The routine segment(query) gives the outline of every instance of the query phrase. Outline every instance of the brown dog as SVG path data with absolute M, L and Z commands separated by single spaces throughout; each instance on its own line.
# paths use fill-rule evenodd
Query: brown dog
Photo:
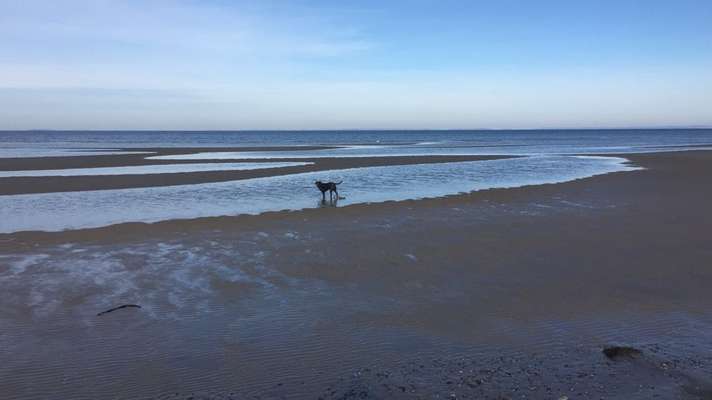
M 333 194 L 335 194 L 338 201 L 339 197 L 337 189 L 337 185 L 341 184 L 343 181 L 337 182 L 326 182 L 316 181 L 315 184 L 317 188 L 321 191 L 322 195 L 322 201 L 325 201 L 325 194 L 328 190 L 330 194 L 330 201 L 332 198 Z

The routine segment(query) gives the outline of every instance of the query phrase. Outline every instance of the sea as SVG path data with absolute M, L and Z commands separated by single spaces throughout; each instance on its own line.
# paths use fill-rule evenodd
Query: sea
M 609 153 L 618 152 L 649 151 L 667 147 L 695 146 L 712 144 L 712 129 L 657 129 L 591 130 L 399 130 L 279 131 L 0 131 L 0 157 L 49 156 L 70 151 L 152 147 L 210 147 L 344 145 L 414 145 L 429 148 L 455 148 L 483 154 L 514 154 L 604 152 Z

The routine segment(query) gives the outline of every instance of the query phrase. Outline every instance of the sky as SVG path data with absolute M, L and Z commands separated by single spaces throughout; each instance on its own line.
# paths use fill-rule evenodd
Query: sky
M 0 129 L 144 129 L 213 130 L 292 129 L 500 129 L 712 126 L 712 0 L 579 0 L 489 0 L 293 1 L 157 0 L 0 0 Z

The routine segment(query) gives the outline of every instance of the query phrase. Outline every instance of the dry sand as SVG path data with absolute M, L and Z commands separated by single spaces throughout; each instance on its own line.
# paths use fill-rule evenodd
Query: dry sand
M 54 397 L 265 398 L 635 398 L 712 398 L 712 323 L 710 211 L 712 152 L 691 151 L 625 156 L 646 170 L 611 174 L 563 184 L 488 191 L 437 199 L 192 220 L 118 226 L 60 233 L 25 233 L 0 236 L 0 252 L 7 254 L 46 254 L 58 263 L 73 259 L 67 249 L 109 254 L 135 273 L 151 266 L 149 258 L 125 251 L 137 248 L 160 249 L 168 242 L 174 263 L 149 278 L 132 281 L 138 288 L 116 296 L 128 302 L 144 302 L 144 309 L 111 313 L 98 323 L 93 318 L 103 305 L 100 300 L 109 283 L 78 279 L 72 288 L 57 288 L 61 275 L 51 275 L 54 306 L 40 309 L 24 303 L 25 293 L 42 289 L 43 270 L 25 272 L 24 281 L 4 280 L 7 300 L 0 310 L 5 345 L 10 338 L 23 343 L 1 353 L 7 361 L 0 371 L 0 390 L 15 399 L 53 392 Z M 206 268 L 200 271 L 211 279 L 177 295 L 184 307 L 158 303 L 160 281 L 170 282 L 185 262 L 186 249 L 207 268 L 221 261 L 257 279 L 237 282 Z M 641 357 L 609 361 L 600 350 L 613 342 L 643 349 Z M 65 361 L 54 365 L 42 351 L 53 351 Z M 60 386 L 62 374 L 75 384 Z M 62 365 L 70 365 L 79 372 L 62 372 Z M 22 373 L 33 378 L 32 385 L 22 381 Z M 112 266 L 111 277 L 125 280 Z M 42 348 L 42 340 L 50 340 L 53 345 Z

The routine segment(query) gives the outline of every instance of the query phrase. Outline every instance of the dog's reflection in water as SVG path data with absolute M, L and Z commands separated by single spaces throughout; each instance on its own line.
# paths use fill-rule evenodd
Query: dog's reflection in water
M 317 201 L 317 207 L 320 208 L 326 208 L 337 207 L 338 205 L 338 201 L 339 199 L 343 199 L 343 197 L 337 197 L 335 198 L 325 199 Z

